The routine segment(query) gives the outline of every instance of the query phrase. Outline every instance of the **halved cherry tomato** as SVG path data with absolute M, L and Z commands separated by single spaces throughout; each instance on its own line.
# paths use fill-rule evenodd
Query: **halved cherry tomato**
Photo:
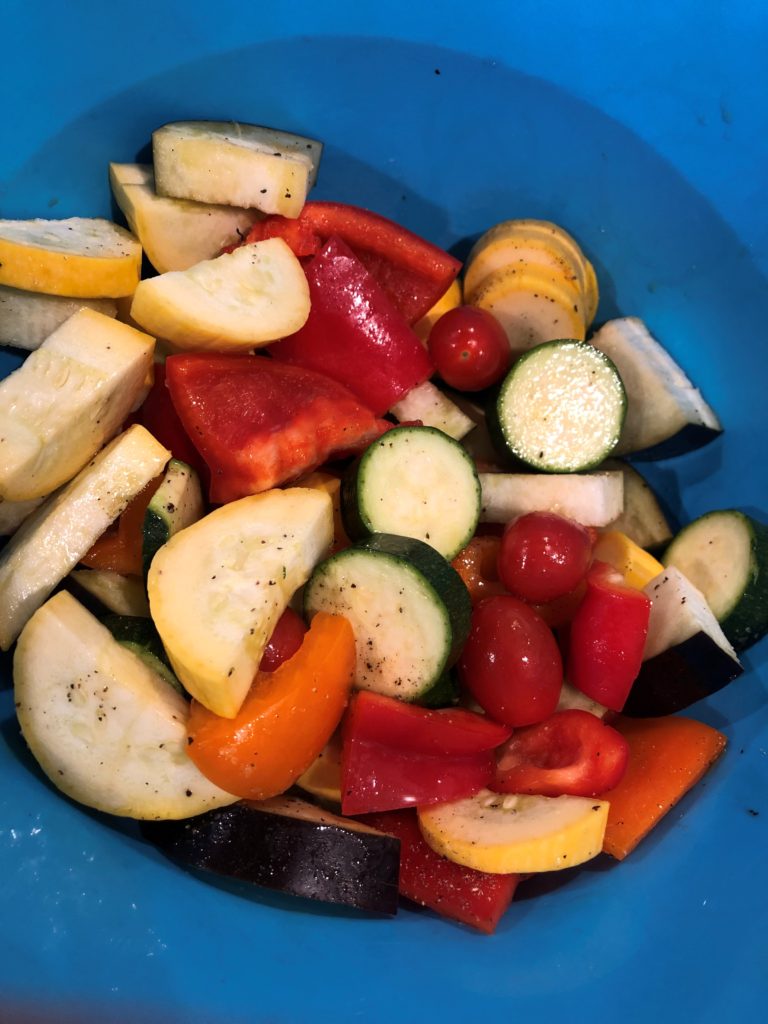
M 462 709 L 433 710 L 405 703 L 397 699 L 362 690 L 353 696 L 345 721 L 345 737 L 387 745 L 400 750 L 425 754 L 448 755 L 465 755 L 478 753 L 496 748 L 506 741 L 512 733 L 510 729 L 478 714 Z
M 188 755 L 206 777 L 230 793 L 248 799 L 262 800 L 282 793 L 308 768 L 326 744 L 342 716 L 352 683 L 356 657 L 354 635 L 348 620 L 321 612 L 316 615 L 297 653 L 272 673 L 259 672 L 243 705 L 235 719 L 220 718 L 193 700 L 188 721 Z
M 486 310 L 471 306 L 459 306 L 445 313 L 433 326 L 428 339 L 428 347 L 438 373 L 448 385 L 462 391 L 479 391 L 497 382 L 507 371 L 511 362 L 511 351 L 505 330 L 494 316 Z
M 485 598 L 473 609 L 471 630 L 458 664 L 462 680 L 479 705 L 496 720 L 512 727 L 531 725 L 547 718 L 554 712 L 558 702 L 563 679 L 562 660 L 553 633 L 537 613 L 523 602 L 508 594 Z
M 592 559 L 592 542 L 589 532 L 575 521 L 551 512 L 535 512 L 521 516 L 507 526 L 502 537 L 498 560 L 499 577 L 510 592 L 525 601 L 536 604 L 548 602 L 562 597 L 574 590 L 585 577 Z
M 272 633 L 265 647 L 259 667 L 261 672 L 273 672 L 284 662 L 294 655 L 300 648 L 307 630 L 307 626 L 302 618 L 291 608 L 286 608 L 278 620 Z
M 628 762 L 629 746 L 621 734 L 588 711 L 574 709 L 557 712 L 543 722 L 517 731 L 500 752 L 495 778 L 490 788 L 497 792 L 549 796 L 595 796 L 617 785 L 623 776 Z
M 511 902 L 521 876 L 513 874 L 488 874 L 458 865 L 433 851 L 422 837 L 415 811 L 404 810 L 370 815 L 363 818 L 366 824 L 400 839 L 400 858 L 399 891 L 403 896 L 444 916 L 471 926 L 486 934 L 491 934 Z

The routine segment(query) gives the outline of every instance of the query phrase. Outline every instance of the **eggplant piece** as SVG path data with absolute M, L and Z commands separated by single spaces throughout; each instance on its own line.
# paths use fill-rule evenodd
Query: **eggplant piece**
M 262 802 L 242 801 L 225 808 L 185 820 L 149 821 L 140 824 L 143 835 L 172 859 L 189 866 L 290 894 L 392 916 L 398 907 L 399 840 L 356 821 L 340 817 L 295 797 L 281 796 Z
M 701 592 L 677 569 L 670 566 L 643 589 L 652 603 L 643 664 L 623 710 L 624 714 L 633 717 L 650 717 L 675 713 L 718 691 L 742 673 L 743 669 L 736 654 Z
M 651 334 L 641 319 L 628 317 L 609 321 L 598 330 L 591 339 L 591 343 L 614 362 L 622 379 L 627 394 L 627 411 L 615 455 L 632 454 L 633 458 L 647 460 L 666 459 L 691 451 L 711 442 L 723 431 L 716 414 L 674 359 Z

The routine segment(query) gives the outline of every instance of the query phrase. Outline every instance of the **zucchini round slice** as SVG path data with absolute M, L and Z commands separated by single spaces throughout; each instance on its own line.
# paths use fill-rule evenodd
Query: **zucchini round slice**
M 738 651 L 747 648 L 768 632 L 768 527 L 739 510 L 719 510 L 708 513 L 689 524 L 671 542 L 663 558 L 664 565 L 674 565 L 701 591 L 729 641 Z
M 459 443 L 438 429 L 422 426 L 403 426 L 389 431 L 369 446 L 359 461 L 352 466 L 342 483 L 341 508 L 345 529 L 353 540 L 375 533 L 384 533 L 416 538 L 427 543 L 447 559 L 451 559 L 464 547 L 475 532 L 480 512 L 480 484 L 474 463 Z
M 419 808 L 419 823 L 425 840 L 438 853 L 463 866 L 494 874 L 519 873 L 524 874 L 565 869 L 589 860 L 601 852 L 609 807 L 608 802 L 595 799 L 569 796 L 551 797 L 496 794 L 483 790 L 474 797 L 454 802 Z
M 520 358 L 502 383 L 495 407 L 498 432 L 506 449 L 522 462 L 538 470 L 561 473 L 585 471 L 599 465 L 617 445 L 626 412 L 626 395 L 618 371 L 609 358 L 588 343 L 565 339 L 541 344 Z
M 355 634 L 357 657 L 354 686 L 408 701 L 429 701 L 432 688 L 442 683 L 443 672 L 456 661 L 470 631 L 471 603 L 467 589 L 455 569 L 427 544 L 416 539 L 384 534 L 376 534 L 340 552 L 318 565 L 306 586 L 304 598 L 307 616 L 323 611 L 342 615 L 350 621 Z

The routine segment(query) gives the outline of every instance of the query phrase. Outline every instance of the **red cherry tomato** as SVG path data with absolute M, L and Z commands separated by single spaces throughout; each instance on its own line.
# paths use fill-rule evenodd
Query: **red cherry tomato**
M 306 625 L 300 616 L 290 608 L 286 608 L 278 621 L 264 650 L 259 669 L 265 672 L 272 672 L 297 652 L 301 645 L 307 629 Z
M 428 338 L 428 347 L 438 373 L 448 385 L 462 391 L 479 391 L 495 383 L 506 373 L 511 361 L 511 351 L 505 331 L 493 315 L 485 310 L 470 306 L 459 306 L 445 313 L 434 325 Z
M 578 796 L 595 796 L 613 788 L 622 780 L 628 762 L 629 746 L 623 736 L 590 712 L 573 709 L 555 713 L 544 722 L 516 732 L 500 752 L 495 778 L 491 788 L 497 792 L 549 796 L 571 795 Z
M 511 727 L 532 725 L 549 717 L 556 709 L 563 680 L 562 659 L 553 633 L 536 612 L 517 598 L 507 595 L 484 598 L 473 610 L 470 634 L 459 661 L 459 669 L 463 682 L 477 702 L 491 717 Z
M 544 603 L 560 598 L 574 590 L 585 577 L 592 559 L 592 541 L 589 533 L 584 527 L 572 520 L 550 512 L 537 512 L 521 516 L 507 527 L 502 538 L 498 559 L 499 577 L 508 590 L 523 600 L 533 603 Z

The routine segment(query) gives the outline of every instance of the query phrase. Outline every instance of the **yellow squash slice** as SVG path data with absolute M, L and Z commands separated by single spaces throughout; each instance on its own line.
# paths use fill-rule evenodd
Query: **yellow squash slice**
M 188 702 L 136 655 L 117 642 L 108 630 L 67 592 L 61 591 L 38 610 L 22 632 L 14 657 L 14 681 L 16 708 L 23 735 L 38 763 L 54 785 L 80 803 L 112 814 L 142 819 L 180 819 L 235 802 L 237 798 L 206 780 L 186 754 Z
M 101 313 L 83 307 L 67 320 L 16 370 L 0 383 L 0 498 L 9 501 L 25 501 L 45 496 L 73 477 L 118 429 L 143 393 L 152 365 L 154 339 Z
M 178 678 L 193 697 L 217 715 L 234 718 L 250 688 L 265 647 L 277 621 L 296 590 L 305 583 L 316 563 L 328 553 L 333 537 L 332 497 L 320 489 L 297 487 L 281 490 L 276 489 L 229 503 L 173 536 L 154 556 L 147 580 L 151 614 Z
M 71 218 L 60 220 L 0 220 L 0 284 L 18 289 L 62 296 L 92 298 L 115 298 L 132 294 L 139 282 L 142 252 L 139 242 L 125 229 L 106 220 L 97 218 Z
M 110 168 L 110 181 L 115 199 L 140 242 L 149 261 L 158 273 L 185 270 L 200 262 L 218 256 L 224 248 L 243 240 L 259 215 L 258 211 L 157 196 L 155 191 L 152 167 L 145 165 L 111 163 Z
M 247 351 L 293 333 L 303 326 L 309 314 L 310 302 L 307 280 L 299 261 L 282 239 L 273 238 L 242 246 L 233 252 L 199 263 L 185 271 L 170 272 L 141 282 L 135 293 L 130 313 L 131 318 L 152 334 L 186 350 Z
M 565 796 L 557 797 L 502 795 L 484 790 L 472 798 L 419 808 L 419 823 L 425 839 L 434 850 L 458 864 L 489 873 L 532 873 L 560 870 L 585 862 L 601 852 L 609 806 L 606 801 L 581 797 Z

